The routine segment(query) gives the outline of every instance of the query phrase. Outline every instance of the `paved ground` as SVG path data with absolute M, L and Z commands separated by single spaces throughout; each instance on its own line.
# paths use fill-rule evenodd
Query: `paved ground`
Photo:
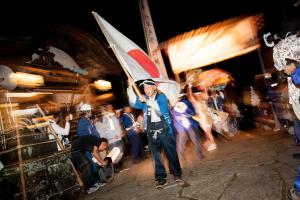
M 296 176 L 299 160 L 292 159 L 292 154 L 298 151 L 297 147 L 294 142 L 293 136 L 280 132 L 275 133 L 262 130 L 255 130 L 257 131 L 242 132 L 234 137 L 229 141 L 222 138 L 217 138 L 218 149 L 211 153 L 203 151 L 206 157 L 203 161 L 196 161 L 192 147 L 187 149 L 188 156 L 186 160 L 181 161 L 184 175 L 185 183 L 180 185 L 174 183 L 172 176 L 168 176 L 168 185 L 165 189 L 159 190 L 154 188 L 153 170 L 151 158 L 149 158 L 141 163 L 133 165 L 129 162 L 125 163 L 125 167 L 131 168 L 116 175 L 112 183 L 107 185 L 95 192 L 89 195 L 85 195 L 81 200 L 100 200 L 104 199 L 111 200 L 147 200 L 171 200 L 175 199 L 204 200 L 286 200 L 286 193 L 289 187 L 291 187 Z

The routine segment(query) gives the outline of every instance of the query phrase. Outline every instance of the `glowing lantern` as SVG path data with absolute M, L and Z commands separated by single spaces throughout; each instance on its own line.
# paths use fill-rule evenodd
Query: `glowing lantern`
M 44 85 L 44 80 L 43 76 L 39 75 L 26 73 L 20 72 L 16 72 L 14 75 L 15 80 L 16 78 L 17 84 L 18 86 L 29 87 L 33 87 L 40 86 Z
M 94 86 L 98 89 L 104 91 L 111 89 L 112 89 L 112 87 L 111 82 L 103 80 L 98 80 L 94 82 Z
M 259 48 L 259 44 L 256 39 L 257 33 L 257 22 L 260 18 L 260 16 L 249 16 L 251 17 L 235 18 L 197 29 L 175 37 L 160 45 L 167 51 L 173 72 L 176 74 L 192 69 L 202 67 L 228 59 L 251 52 Z

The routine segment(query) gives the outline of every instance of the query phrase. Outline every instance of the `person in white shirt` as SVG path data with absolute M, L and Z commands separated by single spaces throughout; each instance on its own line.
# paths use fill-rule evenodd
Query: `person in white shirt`
M 120 124 L 120 122 L 115 113 L 112 105 L 111 104 L 107 104 L 105 107 L 105 112 L 103 115 L 102 124 L 103 122 L 105 131 L 103 134 L 101 132 L 101 136 L 108 139 L 109 143 L 109 148 L 110 150 L 114 148 L 115 147 L 119 147 L 121 151 L 122 152 L 123 152 L 123 148 L 122 135 L 123 130 Z
M 58 136 L 58 137 L 66 148 L 69 143 L 69 141 L 67 137 L 62 137 L 64 136 L 68 136 L 70 131 L 70 120 L 74 119 L 73 118 L 72 114 L 70 114 L 65 117 L 65 126 L 63 127 L 57 124 L 57 122 L 51 119 L 48 119 L 49 122 L 51 127 Z M 58 145 L 58 150 L 62 150 L 61 149 Z
M 65 126 L 64 128 L 60 126 L 53 120 L 49 120 L 50 122 L 51 127 L 52 127 L 57 134 L 63 136 L 68 136 L 70 131 L 70 120 L 72 120 L 72 115 L 67 115 L 65 118 Z

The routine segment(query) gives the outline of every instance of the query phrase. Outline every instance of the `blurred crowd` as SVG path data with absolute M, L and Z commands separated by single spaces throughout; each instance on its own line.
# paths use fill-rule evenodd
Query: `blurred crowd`
M 186 147 L 189 139 L 195 150 L 195 157 L 200 160 L 204 159 L 203 149 L 208 152 L 217 150 L 216 137 L 221 136 L 226 138 L 231 137 L 238 133 L 238 121 L 240 114 L 236 104 L 232 103 L 230 107 L 224 106 L 225 96 L 223 92 L 218 90 L 211 90 L 203 88 L 193 88 L 190 84 L 182 89 L 178 100 L 174 106 L 169 105 L 167 99 L 156 87 L 156 83 L 152 80 L 145 80 L 142 86 L 145 91 L 145 95 L 141 96 L 137 96 L 130 86 L 130 82 L 128 89 L 129 104 L 124 104 L 123 107 L 116 109 L 112 103 L 92 107 L 90 104 L 81 104 L 79 108 L 79 113 L 80 117 L 76 125 L 76 137 L 68 138 L 70 130 L 70 122 L 73 116 L 67 115 L 65 118 L 65 126 L 63 127 L 57 124 L 55 120 L 51 120 L 51 126 L 58 135 L 65 147 L 72 147 L 71 159 L 73 164 L 79 173 L 87 193 L 91 193 L 104 186 L 113 173 L 117 173 L 121 171 L 123 167 L 124 160 L 131 159 L 133 164 L 141 162 L 150 155 L 155 162 L 155 179 L 157 182 L 156 187 L 159 188 L 166 184 L 166 173 L 159 154 L 163 150 L 170 164 L 170 171 L 174 176 L 175 181 L 182 181 L 180 162 L 184 162 L 186 158 Z M 149 102 L 153 96 L 153 103 Z M 169 136 L 166 138 L 162 137 L 165 135 Z

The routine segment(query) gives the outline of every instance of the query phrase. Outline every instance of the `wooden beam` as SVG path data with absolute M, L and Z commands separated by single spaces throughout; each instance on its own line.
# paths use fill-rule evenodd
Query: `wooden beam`
M 16 70 L 20 70 L 28 72 L 32 72 L 45 75 L 45 74 L 49 74 L 50 75 L 54 73 L 70 76 L 72 76 L 76 77 L 76 73 L 74 73 L 68 70 L 62 69 L 64 68 L 59 69 L 57 68 L 53 69 L 37 67 L 30 66 L 18 65 L 11 65 L 10 67 L 16 71 Z
M 72 83 L 76 84 L 76 78 L 72 77 L 64 76 L 50 76 L 46 75 L 44 79 L 45 79 L 45 82 L 57 82 L 68 83 Z M 82 83 L 86 82 L 82 79 L 80 77 L 78 82 L 81 83 Z

